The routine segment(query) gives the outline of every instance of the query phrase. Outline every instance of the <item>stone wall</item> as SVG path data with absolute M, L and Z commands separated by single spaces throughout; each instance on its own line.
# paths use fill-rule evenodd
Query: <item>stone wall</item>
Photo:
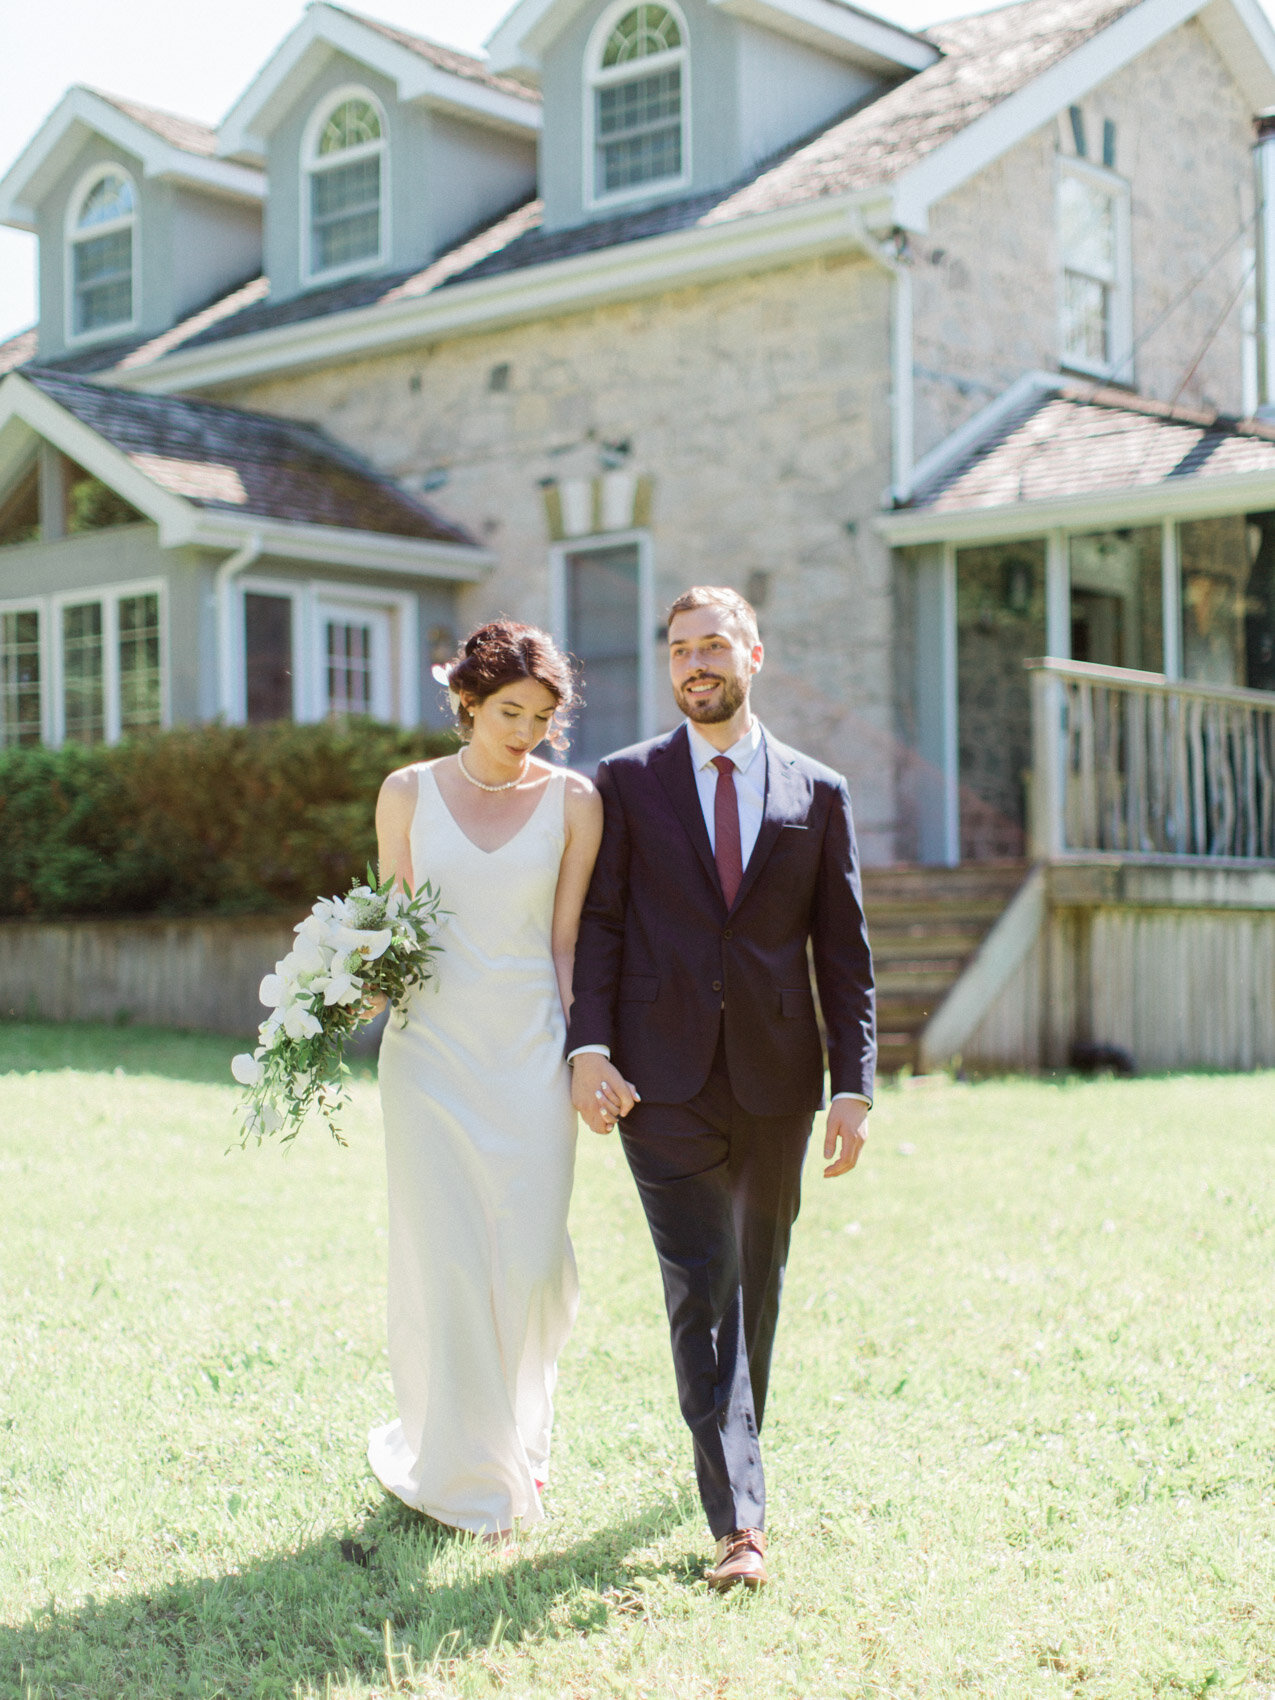
M 866 858 L 884 862 L 894 854 L 890 560 L 871 523 L 890 479 L 889 280 L 882 268 L 847 254 L 243 387 L 221 400 L 319 422 L 411 487 L 428 476 L 440 505 L 496 551 L 499 563 L 487 581 L 464 594 L 461 617 L 471 624 L 500 610 L 543 623 L 550 612 L 550 541 L 542 481 L 594 477 L 603 444 L 628 444 L 628 467 L 650 485 L 657 602 L 661 612 L 680 589 L 697 580 L 765 590 L 759 611 L 769 656 L 754 700 L 773 731 L 849 775 Z M 658 688 L 662 725 L 677 718 L 661 671 Z
M 1082 102 L 1090 160 L 1101 163 L 1104 120 L 1115 122 L 1117 139 L 1116 171 L 1131 182 L 1135 377 L 1139 392 L 1167 401 L 1237 413 L 1242 407 L 1241 303 L 1236 294 L 1253 244 L 1252 235 L 1235 241 L 1177 310 L 1157 321 L 1253 215 L 1252 122 L 1244 98 L 1200 25 L 1189 21 L 1104 84 Z M 1055 205 L 1057 156 L 1076 154 L 1066 111 L 935 207 L 927 236 L 913 241 L 917 384 L 917 453 L 923 454 L 1028 369 L 1057 370 L 1060 353 Z

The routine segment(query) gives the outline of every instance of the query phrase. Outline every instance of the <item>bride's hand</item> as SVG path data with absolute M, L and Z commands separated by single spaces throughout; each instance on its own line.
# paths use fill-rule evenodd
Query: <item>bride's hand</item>
M 360 1021 L 366 1021 L 371 1020 L 380 1015 L 388 1006 L 388 1000 L 384 994 L 379 992 L 370 995 L 365 999 L 360 1009 L 359 1016 Z

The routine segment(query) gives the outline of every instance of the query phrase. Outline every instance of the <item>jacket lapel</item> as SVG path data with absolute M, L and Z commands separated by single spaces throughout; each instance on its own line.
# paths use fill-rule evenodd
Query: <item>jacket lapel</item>
M 794 754 L 769 736 L 763 729 L 766 770 L 766 789 L 762 823 L 732 908 L 738 908 L 754 884 L 787 823 L 804 824 L 808 817 L 812 794 L 811 783 L 795 764 Z
M 684 725 L 678 728 L 652 759 L 652 764 L 715 890 L 721 897 L 721 887 L 700 803 L 686 729 Z

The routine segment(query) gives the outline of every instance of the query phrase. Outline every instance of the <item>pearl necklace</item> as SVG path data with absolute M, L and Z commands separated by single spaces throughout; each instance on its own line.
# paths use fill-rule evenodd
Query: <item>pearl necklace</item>
M 478 779 L 471 774 L 466 766 L 463 749 L 457 751 L 458 765 L 463 777 L 473 786 L 485 792 L 492 793 L 504 792 L 517 786 L 526 778 L 527 764 L 525 759 L 521 773 L 512 780 L 499 784 L 488 784 Z

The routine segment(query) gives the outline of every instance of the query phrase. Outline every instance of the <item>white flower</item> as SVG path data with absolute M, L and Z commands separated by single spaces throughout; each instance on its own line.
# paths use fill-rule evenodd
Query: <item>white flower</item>
M 276 1009 L 285 1001 L 286 993 L 284 982 L 280 974 L 276 972 L 265 976 L 261 982 L 259 990 L 259 999 L 262 1004 L 271 1009 Z
M 348 1005 L 358 1002 L 363 994 L 363 982 L 355 973 L 335 971 L 331 974 L 316 979 L 311 986 L 314 992 L 322 991 L 325 1007 L 337 1004 Z
M 232 1058 L 231 1069 L 236 1081 L 245 1087 L 253 1087 L 259 1084 L 263 1077 L 264 1071 L 261 1064 L 253 1054 L 243 1053 Z
M 393 941 L 393 929 L 386 928 L 375 931 L 343 927 L 339 935 L 339 949 L 355 952 L 366 962 L 377 960 L 389 947 Z
M 301 1040 L 316 1036 L 322 1031 L 322 1023 L 311 1011 L 298 1004 L 293 1004 L 286 1010 L 283 1020 L 283 1028 L 287 1036 L 295 1040 Z

